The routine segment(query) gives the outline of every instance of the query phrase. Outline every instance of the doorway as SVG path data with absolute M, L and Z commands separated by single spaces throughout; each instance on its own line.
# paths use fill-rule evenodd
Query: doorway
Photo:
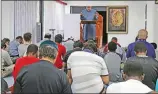
M 107 26 L 106 28 L 106 11 L 97 11 L 99 14 L 103 16 L 103 32 L 102 45 L 105 45 L 108 41 L 108 34 L 106 32 L 107 28 L 106 30 Z

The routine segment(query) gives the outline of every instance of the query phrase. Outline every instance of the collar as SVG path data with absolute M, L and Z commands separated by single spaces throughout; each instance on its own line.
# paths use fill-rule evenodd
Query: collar
M 146 39 L 139 39 L 136 41 L 140 42 L 138 41 L 142 41 L 146 42 Z
M 30 45 L 32 43 L 28 42 L 24 42 L 25 45 Z
M 88 49 L 85 49 L 82 51 L 92 53 L 94 52 Z
M 149 56 L 143 55 L 137 55 L 137 57 L 147 57 Z

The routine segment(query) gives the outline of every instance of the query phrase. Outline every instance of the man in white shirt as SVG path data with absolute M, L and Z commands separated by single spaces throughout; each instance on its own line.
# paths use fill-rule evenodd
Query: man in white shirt
M 77 51 L 71 54 L 69 58 L 68 59 L 67 64 L 68 70 L 68 74 L 70 81 L 70 83 L 72 83 L 71 87 L 74 94 L 75 93 L 102 93 L 104 90 L 104 84 L 108 84 L 109 82 L 108 70 L 106 65 L 104 61 L 101 57 L 94 54 L 96 51 L 96 45 L 91 43 L 86 43 L 88 44 L 84 46 L 84 50 L 82 51 Z
M 143 68 L 141 64 L 138 62 L 126 62 L 126 63 L 123 70 L 124 74 L 123 72 L 123 77 L 125 81 L 125 82 L 114 83 L 110 85 L 107 89 L 106 93 L 153 93 L 153 90 L 152 90 L 147 86 L 141 82 L 144 78 Z

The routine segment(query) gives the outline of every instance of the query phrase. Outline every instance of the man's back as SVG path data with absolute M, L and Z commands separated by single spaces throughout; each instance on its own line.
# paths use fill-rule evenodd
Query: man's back
M 127 60 L 128 61 L 135 61 L 140 62 L 143 67 L 145 75 L 145 77 L 143 81 L 142 82 L 152 89 L 154 90 L 155 88 L 156 81 L 158 77 L 158 61 L 154 59 L 151 57 L 132 57 Z
M 145 85 L 141 82 L 137 80 L 131 79 L 129 80 L 128 80 L 124 82 L 114 83 L 112 84 L 107 88 L 107 92 L 105 93 L 149 93 L 153 91 L 149 88 L 149 87 Z
M 9 47 L 9 54 L 12 56 L 18 56 L 19 55 L 18 50 L 18 46 L 21 44 L 19 43 L 15 40 L 13 41 L 11 41 Z
M 13 76 L 14 80 L 15 80 L 18 74 L 23 67 L 28 65 L 31 64 L 35 63 L 39 61 L 39 59 L 34 57 L 30 57 L 26 56 L 27 57 L 22 57 L 18 59 L 17 60 L 15 64 L 13 72 Z
M 102 91 L 104 84 L 103 86 L 103 82 L 100 76 L 103 75 L 108 75 L 108 71 L 105 63 L 103 59 L 100 57 L 94 54 L 88 52 L 80 51 L 75 51 L 77 52 L 73 52 L 70 56 L 67 63 L 68 63 L 68 69 L 71 69 L 71 73 L 73 81 L 72 85 L 73 93 L 97 93 L 101 92 L 101 89 Z
M 121 57 L 119 56 L 120 55 L 114 52 L 110 52 L 106 54 L 104 58 L 104 60 L 106 64 L 109 71 L 109 75 L 111 83 L 112 82 L 117 82 L 122 81 L 121 72 Z
M 63 72 L 54 67 L 52 63 L 47 61 L 42 60 L 36 63 L 23 68 L 17 77 L 16 82 L 14 88 L 14 93 L 71 93 L 71 88 L 68 82 L 66 74 Z
M 127 55 L 126 53 L 127 58 L 135 56 L 134 48 L 136 43 L 139 42 L 143 42 L 145 45 L 147 49 L 147 56 L 149 56 L 155 58 L 156 58 L 155 50 L 153 46 L 151 46 L 153 45 L 149 43 L 145 40 L 137 40 L 137 41 L 130 44 L 129 45 L 127 51 Z
M 26 51 L 27 51 L 27 46 L 28 48 L 29 44 L 20 44 L 18 47 L 19 57 L 23 57 L 24 56 Z

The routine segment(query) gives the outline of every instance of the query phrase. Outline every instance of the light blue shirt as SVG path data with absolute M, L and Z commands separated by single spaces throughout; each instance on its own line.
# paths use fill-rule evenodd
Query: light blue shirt
M 10 42 L 9 49 L 9 53 L 11 56 L 15 56 L 19 55 L 18 51 L 18 47 L 20 44 L 18 41 L 14 40 Z

